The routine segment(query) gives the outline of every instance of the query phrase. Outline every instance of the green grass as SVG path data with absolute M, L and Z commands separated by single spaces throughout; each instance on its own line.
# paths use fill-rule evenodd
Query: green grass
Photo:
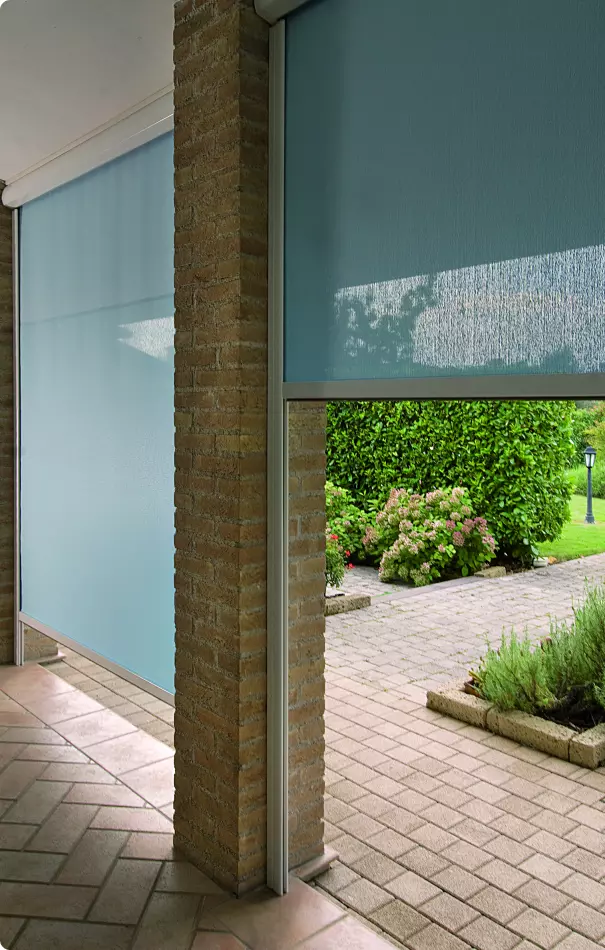
M 605 499 L 593 499 L 593 511 L 596 521 L 593 525 L 586 524 L 584 520 L 586 512 L 586 499 L 584 495 L 573 495 L 570 503 L 571 511 L 571 521 L 566 524 L 561 535 L 556 541 L 543 543 L 539 545 L 541 556 L 553 556 L 562 561 L 605 552 Z

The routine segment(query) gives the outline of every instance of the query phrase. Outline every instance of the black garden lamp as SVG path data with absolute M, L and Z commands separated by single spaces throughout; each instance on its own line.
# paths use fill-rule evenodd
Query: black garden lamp
M 585 519 L 585 523 L 594 524 L 595 520 L 593 513 L 592 502 L 592 470 L 594 466 L 596 458 L 596 451 L 592 446 L 587 446 L 584 451 L 585 464 L 587 469 L 587 510 Z

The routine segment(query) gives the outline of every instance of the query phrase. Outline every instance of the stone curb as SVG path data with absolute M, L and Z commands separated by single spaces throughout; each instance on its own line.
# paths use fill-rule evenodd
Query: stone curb
M 595 769 L 605 762 L 605 723 L 579 734 L 564 726 L 521 712 L 502 712 L 485 700 L 464 692 L 461 686 L 451 686 L 443 689 L 427 692 L 427 708 L 490 731 L 524 745 L 590 769 Z
M 369 595 L 353 594 L 326 598 L 325 607 L 325 615 L 330 616 L 371 606 L 372 600 Z

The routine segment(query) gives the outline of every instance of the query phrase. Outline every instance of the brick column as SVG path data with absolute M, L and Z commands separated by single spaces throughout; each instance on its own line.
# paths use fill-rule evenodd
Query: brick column
M 291 403 L 289 415 L 289 555 L 289 706 L 289 827 L 290 867 L 295 868 L 323 854 L 324 752 L 325 550 L 325 460 L 326 414 L 323 403 Z
M 0 181 L 0 664 L 13 663 L 14 619 L 14 440 L 13 397 L 13 307 L 12 266 L 12 211 L 1 204 L 1 194 L 5 184 Z
M 266 484 L 267 382 L 268 26 L 254 14 L 253 0 L 178 0 L 175 9 L 175 282 L 176 570 L 175 833 L 177 846 L 213 879 L 239 894 L 266 881 Z M 292 409 L 292 484 L 290 798 L 292 868 L 320 854 L 323 849 L 323 702 L 325 417 L 323 407 L 299 406 Z
M 268 25 L 254 14 L 253 0 L 181 0 L 175 4 L 175 260 L 176 592 L 175 829 L 177 847 L 215 880 L 238 894 L 266 881 L 266 487 Z

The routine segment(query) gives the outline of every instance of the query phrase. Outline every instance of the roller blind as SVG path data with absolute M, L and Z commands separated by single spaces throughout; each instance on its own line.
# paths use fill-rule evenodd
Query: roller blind
M 287 20 L 285 313 L 287 382 L 470 375 L 603 372 L 605 368 L 605 92 L 604 75 L 605 3 L 596 0 L 315 0 Z
M 174 540 L 173 513 L 173 177 L 172 134 L 160 138 L 24 206 L 21 210 L 21 527 L 22 609 L 26 614 L 165 689 L 173 691 L 174 657 L 173 567 Z

